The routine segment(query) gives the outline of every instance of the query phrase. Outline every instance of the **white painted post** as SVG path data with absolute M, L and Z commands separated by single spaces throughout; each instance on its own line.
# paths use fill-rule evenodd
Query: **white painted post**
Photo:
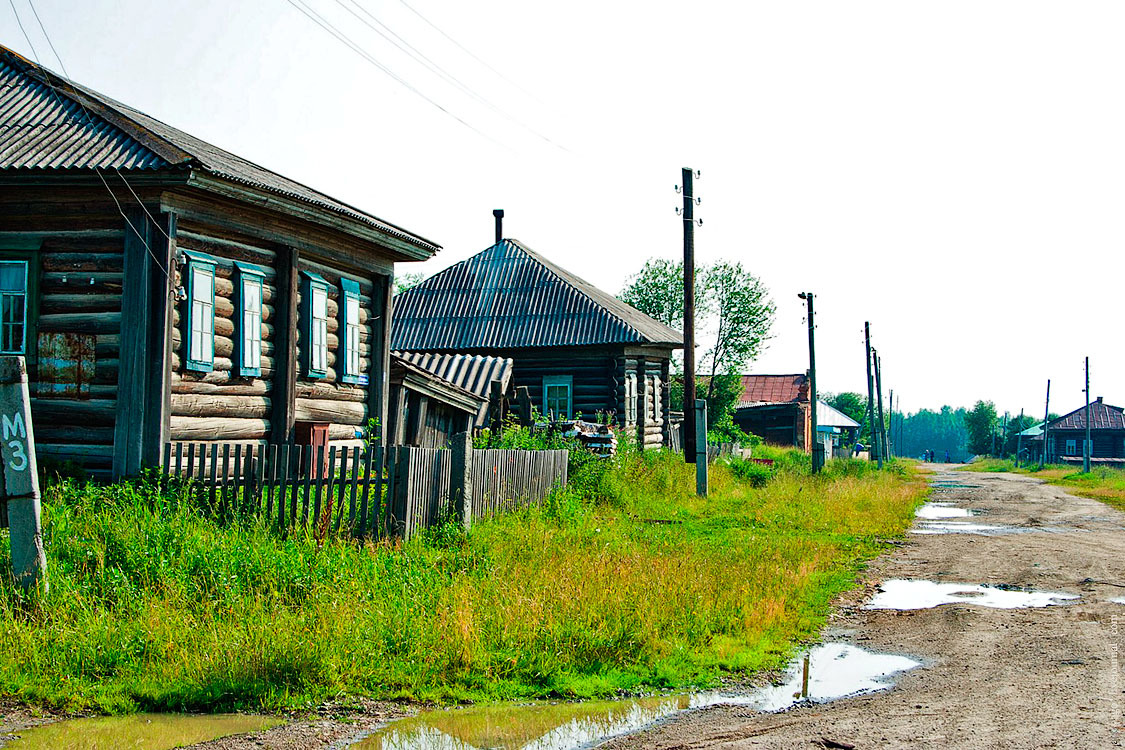
M 40 495 L 25 361 L 23 357 L 0 357 L 0 460 L 2 464 L 3 484 L 2 491 L 7 503 L 13 580 L 26 591 L 40 585 L 43 591 L 47 590 L 46 562 L 41 523 Z

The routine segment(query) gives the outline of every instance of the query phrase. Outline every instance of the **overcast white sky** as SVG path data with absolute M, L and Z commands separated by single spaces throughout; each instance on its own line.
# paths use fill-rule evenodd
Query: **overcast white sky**
M 756 372 L 801 372 L 808 366 L 801 289 L 818 293 L 818 363 L 822 390 L 863 390 L 862 325 L 870 319 L 886 380 L 907 411 L 993 398 L 1000 410 L 1041 412 L 1046 378 L 1052 378 L 1052 411 L 1065 412 L 1082 405 L 1082 357 L 1092 356 L 1092 394 L 1125 405 L 1120 316 L 1125 175 L 1124 4 L 1119 2 L 907 2 L 567 2 L 408 0 L 412 7 L 504 75 L 503 79 L 465 54 L 397 0 L 305 0 L 378 60 L 468 125 L 421 99 L 323 31 L 286 0 L 35 0 L 35 7 L 72 78 L 205 139 L 432 239 L 445 249 L 425 266 L 399 268 L 433 273 L 492 244 L 492 208 L 506 209 L 506 232 L 612 293 L 649 257 L 680 255 L 683 225 L 673 212 L 682 165 L 700 169 L 697 250 L 701 260 L 740 260 L 770 287 L 779 311 L 770 348 L 751 368 Z M 424 69 L 366 26 L 365 9 L 458 79 L 477 99 Z M 25 0 L 14 0 L 43 63 L 58 69 Z M 9 6 L 0 6 L 2 43 L 30 54 Z

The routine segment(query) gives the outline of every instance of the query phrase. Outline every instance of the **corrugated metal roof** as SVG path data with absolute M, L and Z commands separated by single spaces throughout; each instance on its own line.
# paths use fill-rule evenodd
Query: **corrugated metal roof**
M 398 357 L 447 381 L 487 401 L 490 394 L 491 383 L 497 380 L 501 382 L 503 390 L 507 391 L 513 370 L 513 360 L 509 358 L 459 354 L 394 351 L 392 355 Z M 478 411 L 477 425 L 483 425 L 487 417 L 487 402 Z
M 395 298 L 392 326 L 392 346 L 397 349 L 421 351 L 453 351 L 585 345 L 615 343 L 652 343 L 682 348 L 682 334 L 648 316 L 553 263 L 517 241 L 506 239 L 410 288 Z
M 746 374 L 741 376 L 742 392 L 739 402 L 739 406 L 805 401 L 809 400 L 809 387 L 807 375 L 801 374 L 767 375 Z
M 817 421 L 819 427 L 856 428 L 860 426 L 858 422 L 823 401 L 818 400 L 817 405 Z
M 351 218 L 431 252 L 441 248 L 430 241 L 201 140 L 97 92 L 63 78 L 0 45 L 0 98 L 0 133 L 5 138 L 0 148 L 0 169 L 152 169 L 168 167 L 189 167 L 221 178 L 305 202 Z
M 1125 430 L 1125 415 L 1121 407 L 1112 406 L 1099 400 L 1089 404 L 1091 429 Z M 1050 430 L 1084 430 L 1086 426 L 1086 406 L 1083 407 L 1050 422 L 1048 426 Z

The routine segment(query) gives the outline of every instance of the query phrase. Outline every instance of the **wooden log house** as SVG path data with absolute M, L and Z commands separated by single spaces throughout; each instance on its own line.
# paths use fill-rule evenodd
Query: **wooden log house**
M 639 443 L 651 448 L 669 442 L 671 429 L 669 402 L 670 363 L 673 350 L 683 347 L 683 334 L 646 315 L 546 259 L 518 241 L 498 238 L 495 245 L 429 278 L 395 297 L 391 345 L 404 353 L 455 353 L 505 358 L 513 360 L 512 388 L 526 387 L 535 406 L 542 414 L 558 419 L 607 417 L 621 427 L 636 433 Z
M 38 454 L 43 460 L 75 461 L 94 473 L 128 475 L 160 461 L 164 442 L 182 440 L 286 443 L 313 435 L 333 441 L 356 441 L 370 417 L 386 425 L 389 319 L 394 263 L 426 260 L 440 248 L 430 241 L 206 143 L 101 94 L 61 78 L 5 48 L 0 48 L 0 352 L 28 358 Z

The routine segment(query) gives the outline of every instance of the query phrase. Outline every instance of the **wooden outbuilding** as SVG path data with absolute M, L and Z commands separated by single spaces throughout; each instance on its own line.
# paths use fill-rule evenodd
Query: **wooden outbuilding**
M 1101 396 L 1089 404 L 1089 414 L 1092 449 L 1091 458 L 1092 463 L 1119 466 L 1125 464 L 1125 412 L 1124 408 L 1105 404 Z M 1047 462 L 1080 464 L 1083 460 L 1083 444 L 1085 437 L 1087 410 L 1085 406 L 1048 422 L 1046 430 Z M 1041 433 L 1038 437 L 1032 436 L 1028 441 L 1031 453 L 1037 457 L 1043 443 L 1043 437 Z
M 482 355 L 509 359 L 513 362 L 512 388 L 526 387 L 533 404 L 542 414 L 561 421 L 579 416 L 588 420 L 607 418 L 638 436 L 639 442 L 651 448 L 668 442 L 670 433 L 669 386 L 672 351 L 683 346 L 683 334 L 644 314 L 566 270 L 514 239 L 498 239 L 496 244 L 396 296 L 391 340 L 395 350 L 413 353 Z
M 29 364 L 37 446 L 41 459 L 78 462 L 90 471 L 121 476 L 160 462 L 164 443 L 179 440 L 289 443 L 296 439 L 355 442 L 372 417 L 386 426 L 391 290 L 395 262 L 427 260 L 440 248 L 426 239 L 209 144 L 105 96 L 57 76 L 9 50 L 0 50 L 0 354 L 24 354 Z
M 779 445 L 791 445 L 810 453 L 813 439 L 811 427 L 810 392 L 808 377 L 804 374 L 745 374 L 741 379 L 742 391 L 732 420 L 740 429 L 758 436 L 769 443 Z
M 455 434 L 474 430 L 478 414 L 487 408 L 487 398 L 479 396 L 392 352 L 390 363 L 390 405 L 387 438 L 390 445 L 405 445 L 428 448 L 446 448 Z

